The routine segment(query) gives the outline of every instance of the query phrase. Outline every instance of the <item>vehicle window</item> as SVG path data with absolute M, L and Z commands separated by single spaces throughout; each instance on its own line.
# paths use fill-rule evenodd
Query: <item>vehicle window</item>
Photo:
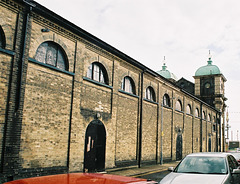
M 229 165 L 230 172 L 234 171 L 232 170 L 235 169 L 237 168 L 237 165 L 236 165 L 231 157 L 232 156 L 228 156 L 227 158 Z
M 229 156 L 233 163 L 234 167 L 234 169 L 238 168 L 238 163 L 235 158 L 231 155 Z
M 191 157 L 186 157 L 178 166 L 175 170 L 175 172 L 184 173 L 193 173 L 212 174 L 225 174 L 227 173 L 227 169 L 225 159 L 221 157 L 207 157 L 193 156 L 189 156 Z

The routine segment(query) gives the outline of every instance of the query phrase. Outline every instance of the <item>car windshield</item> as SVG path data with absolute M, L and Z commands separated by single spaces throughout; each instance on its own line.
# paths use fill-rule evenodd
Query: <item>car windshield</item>
M 226 165 L 225 158 L 221 157 L 209 157 L 203 156 L 205 157 L 197 156 L 189 156 L 184 158 L 182 162 L 178 165 L 174 171 L 174 172 L 183 173 L 191 173 L 210 174 L 225 174 L 227 173 L 227 169 Z

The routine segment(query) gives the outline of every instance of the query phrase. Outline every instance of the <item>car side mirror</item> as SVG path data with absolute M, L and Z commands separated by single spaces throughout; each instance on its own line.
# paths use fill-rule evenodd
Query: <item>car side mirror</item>
M 170 167 L 169 166 L 168 171 L 171 171 L 171 173 L 174 169 L 174 167 Z
M 233 174 L 240 174 L 240 169 L 239 168 L 237 169 L 233 169 L 232 175 Z

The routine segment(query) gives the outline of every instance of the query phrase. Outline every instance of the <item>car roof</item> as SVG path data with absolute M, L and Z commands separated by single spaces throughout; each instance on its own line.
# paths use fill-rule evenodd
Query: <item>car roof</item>
M 210 157 L 227 157 L 228 155 L 232 155 L 230 153 L 222 152 L 201 152 L 197 153 L 192 153 L 186 156 L 189 157 L 195 156 Z
M 65 184 L 93 184 L 97 184 L 95 183 L 102 184 L 129 184 L 127 183 L 136 184 L 153 184 L 157 182 L 152 181 L 148 181 L 145 179 L 130 177 L 115 175 L 106 174 L 94 173 L 71 173 L 69 174 L 65 174 L 53 175 L 37 177 L 22 179 L 9 182 L 5 183 L 6 184 L 56 184 L 60 184 L 58 183 Z

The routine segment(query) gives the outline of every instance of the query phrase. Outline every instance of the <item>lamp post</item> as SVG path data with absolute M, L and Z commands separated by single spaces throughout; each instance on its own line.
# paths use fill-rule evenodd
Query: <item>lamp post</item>
M 228 106 L 227 108 L 226 117 L 226 123 L 227 121 L 226 127 L 227 135 L 226 140 L 230 141 L 229 140 L 229 130 L 231 127 L 231 125 L 230 127 L 228 122 L 229 122 L 228 110 Z

